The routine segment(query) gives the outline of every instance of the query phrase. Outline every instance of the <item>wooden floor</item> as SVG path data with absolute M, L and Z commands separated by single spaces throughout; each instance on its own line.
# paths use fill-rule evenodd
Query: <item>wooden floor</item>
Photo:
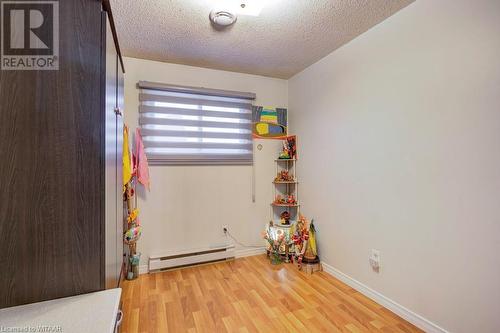
M 213 264 L 154 274 L 141 275 L 137 280 L 124 282 L 122 299 L 124 316 L 121 333 L 141 332 L 322 332 L 422 332 L 415 327 L 326 273 L 318 272 L 311 275 L 298 271 L 296 267 L 290 264 L 271 266 L 265 255 L 237 259 L 233 261 Z

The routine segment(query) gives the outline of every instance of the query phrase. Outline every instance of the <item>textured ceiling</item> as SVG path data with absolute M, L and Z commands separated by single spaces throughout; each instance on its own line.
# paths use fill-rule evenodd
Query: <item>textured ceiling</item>
M 239 16 L 237 22 L 226 30 L 218 31 L 212 27 L 208 17 L 213 6 L 218 0 L 111 0 L 112 7 L 123 55 L 132 57 L 211 68 L 282 78 L 289 78 L 411 3 L 414 0 L 265 0 L 267 4 L 259 16 Z

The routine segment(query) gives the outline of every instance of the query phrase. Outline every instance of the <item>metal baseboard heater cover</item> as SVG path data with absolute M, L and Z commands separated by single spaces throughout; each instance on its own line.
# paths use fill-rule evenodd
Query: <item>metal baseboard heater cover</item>
M 176 268 L 209 262 L 218 261 L 234 258 L 235 256 L 235 249 L 234 245 L 227 245 L 227 246 L 208 248 L 197 249 L 177 252 L 167 254 L 151 256 L 149 259 L 149 272 L 157 271 Z

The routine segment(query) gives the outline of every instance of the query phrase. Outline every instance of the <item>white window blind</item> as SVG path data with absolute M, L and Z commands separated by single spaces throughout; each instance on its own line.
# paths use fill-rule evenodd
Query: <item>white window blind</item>
M 140 82 L 139 86 L 140 114 L 139 122 L 147 156 L 151 164 L 253 164 L 252 124 L 252 100 L 256 97 L 252 94 L 199 88 L 183 87 Z

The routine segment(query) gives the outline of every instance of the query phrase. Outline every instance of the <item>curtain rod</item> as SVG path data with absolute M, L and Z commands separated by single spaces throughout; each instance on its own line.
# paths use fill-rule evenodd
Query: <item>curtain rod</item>
M 158 83 L 146 81 L 139 81 L 137 85 L 138 88 L 159 90 L 172 92 L 185 93 L 200 94 L 210 96 L 215 96 L 233 98 L 238 98 L 252 100 L 256 100 L 256 94 L 248 92 L 242 92 L 226 90 L 213 89 L 209 88 L 184 86 L 168 84 Z

